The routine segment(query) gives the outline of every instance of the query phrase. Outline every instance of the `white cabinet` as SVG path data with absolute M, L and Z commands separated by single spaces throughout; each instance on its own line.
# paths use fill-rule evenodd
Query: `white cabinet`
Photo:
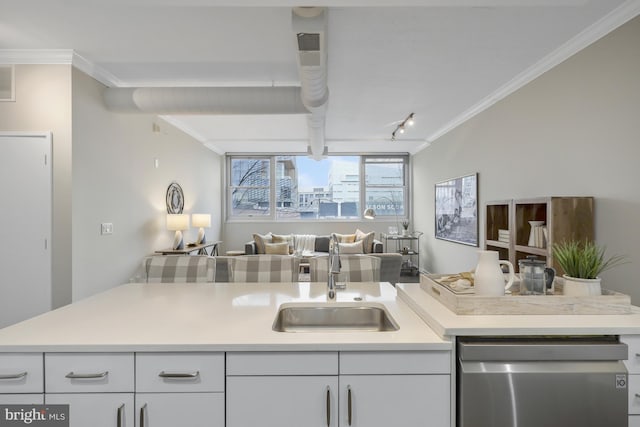
M 380 351 L 376 352 L 340 352 L 340 399 L 339 404 L 340 410 L 339 425 L 354 427 L 376 427 L 380 426 L 411 427 L 427 425 L 431 427 L 450 427 L 450 383 L 451 355 L 449 351 Z
M 199 427 L 225 427 L 224 406 L 224 393 L 136 393 L 136 409 L 135 414 L 137 427 L 174 427 L 178 426 Z
M 69 423 L 70 427 L 134 427 L 134 393 L 54 393 L 45 395 L 45 404 L 68 404 L 70 409 L 69 412 Z
M 45 358 L 45 404 L 68 404 L 70 427 L 134 427 L 134 353 L 46 353 Z
M 629 427 L 640 427 L 640 335 L 625 335 L 620 337 L 620 340 L 628 345 L 628 359 L 624 362 L 628 371 L 628 401 Z
M 227 384 L 226 397 L 227 427 L 264 426 L 262 427 L 336 426 L 338 413 L 338 352 L 227 352 Z
M 0 355 L 0 400 L 3 399 L 2 394 L 43 393 L 43 353 L 6 353 Z
M 136 353 L 136 426 L 141 427 L 172 427 L 182 425 L 192 427 L 225 427 L 225 374 L 224 353 L 219 352 L 189 353 L 166 353 Z
M 45 393 L 89 393 L 134 392 L 134 353 L 45 353 Z
M 227 427 L 239 427 L 258 425 L 269 427 L 328 426 L 358 426 L 362 427 L 393 426 L 413 427 L 423 425 L 434 427 L 450 427 L 450 351 L 380 351 L 379 352 L 227 353 Z
M 250 426 L 273 427 L 323 427 L 337 425 L 338 405 L 338 376 L 288 376 L 280 375 L 278 376 L 236 376 L 227 378 L 227 427 L 245 427 Z
M 422 426 L 445 427 L 450 426 L 449 385 L 450 379 L 449 375 L 340 375 L 340 410 L 339 425 L 357 427 L 411 427 Z

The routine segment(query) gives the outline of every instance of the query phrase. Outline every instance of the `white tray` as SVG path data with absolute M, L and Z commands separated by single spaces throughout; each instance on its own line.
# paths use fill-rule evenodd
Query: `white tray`
M 519 282 L 512 287 L 512 293 L 504 296 L 478 296 L 472 293 L 457 293 L 452 289 L 438 282 L 437 279 L 446 275 L 421 275 L 420 285 L 423 290 L 436 299 L 450 310 L 459 315 L 524 315 L 601 314 L 626 314 L 637 313 L 640 309 L 631 305 L 630 296 L 610 290 L 603 289 L 603 294 L 599 296 L 590 296 L 582 297 L 562 295 L 562 284 L 560 280 L 556 281 L 553 295 L 518 295 Z

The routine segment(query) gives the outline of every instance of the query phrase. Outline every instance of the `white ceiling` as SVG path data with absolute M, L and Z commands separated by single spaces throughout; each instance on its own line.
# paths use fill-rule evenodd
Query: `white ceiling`
M 25 49 L 72 49 L 85 70 L 111 86 L 277 86 L 299 85 L 295 39 L 291 26 L 291 6 L 328 5 L 328 85 L 330 93 L 326 124 L 326 137 L 330 152 L 417 152 L 440 135 L 639 13 L 638 0 L 337 0 L 323 2 L 283 0 L 0 0 L 0 63 L 14 61 L 20 55 L 35 63 L 33 56 L 47 52 L 19 51 Z M 218 152 L 306 152 L 307 130 L 305 116 L 179 116 L 165 118 Z M 413 111 L 417 124 L 394 142 L 389 141 L 395 125 Z

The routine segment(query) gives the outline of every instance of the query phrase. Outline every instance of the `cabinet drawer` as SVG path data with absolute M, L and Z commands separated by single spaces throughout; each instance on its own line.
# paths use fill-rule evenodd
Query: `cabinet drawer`
M 227 375 L 338 375 L 338 352 L 227 352 Z
M 134 392 L 134 353 L 45 353 L 45 389 L 47 393 L 63 393 L 67 392 L 76 393 L 99 392 Z
M 141 392 L 223 392 L 225 381 L 224 353 L 136 353 L 136 391 Z
M 43 353 L 5 353 L 0 355 L 0 393 L 43 393 Z
M 640 414 L 640 375 L 628 375 L 628 414 Z
M 0 405 L 39 405 L 44 404 L 44 394 L 0 394 Z
M 640 374 L 640 335 L 627 335 L 619 337 L 622 342 L 628 345 L 628 359 L 625 364 L 629 372 L 635 374 Z
M 628 427 L 640 427 L 640 415 L 635 415 L 633 416 L 629 416 L 628 425 Z
M 450 374 L 451 370 L 451 351 L 368 351 L 366 352 L 340 352 L 340 374 L 443 374 Z

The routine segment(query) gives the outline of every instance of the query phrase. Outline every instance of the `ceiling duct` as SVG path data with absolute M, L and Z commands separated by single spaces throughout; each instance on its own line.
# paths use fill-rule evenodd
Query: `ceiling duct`
M 266 114 L 309 114 L 302 101 L 301 88 L 297 87 L 158 87 L 156 88 L 107 88 L 104 93 L 104 99 L 107 106 L 110 110 L 122 112 L 135 112 L 161 114 L 217 114 L 221 115 Z
M 297 39 L 298 53 L 297 58 L 301 88 L 302 102 L 310 113 L 307 119 L 309 143 L 309 149 L 312 158 L 318 160 L 326 156 L 325 145 L 325 132 L 326 110 L 329 94 L 327 83 L 327 48 L 326 43 L 327 37 L 327 9 L 318 7 L 295 7 L 292 11 L 292 27 Z

